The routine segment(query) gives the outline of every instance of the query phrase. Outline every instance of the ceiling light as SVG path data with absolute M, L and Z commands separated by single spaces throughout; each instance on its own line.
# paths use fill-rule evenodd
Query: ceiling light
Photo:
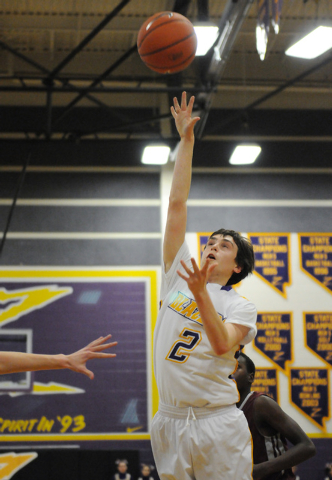
M 233 165 L 239 165 L 250 164 L 254 163 L 261 151 L 261 147 L 259 145 L 249 144 L 244 145 L 239 145 L 235 148 L 231 157 L 229 163 Z
M 141 161 L 143 164 L 154 165 L 162 165 L 167 163 L 169 156 L 170 151 L 170 147 L 169 147 L 165 145 L 152 145 L 154 146 L 149 146 L 145 147 L 143 153 Z
M 292 56 L 302 58 L 311 59 L 316 57 L 322 54 L 328 50 L 332 47 L 332 27 L 319 26 L 314 30 L 292 46 L 285 52 L 287 56 Z
M 194 24 L 194 28 L 197 38 L 197 45 L 196 56 L 204 56 L 212 46 L 216 40 L 218 35 L 219 29 L 217 26 L 209 24 L 208 22 L 198 22 Z

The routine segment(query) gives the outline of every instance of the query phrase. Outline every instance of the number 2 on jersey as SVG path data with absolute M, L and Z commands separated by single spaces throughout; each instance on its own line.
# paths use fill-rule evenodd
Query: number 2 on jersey
M 198 331 L 191 330 L 184 328 L 180 334 L 180 338 L 184 340 L 178 340 L 174 343 L 167 356 L 166 359 L 172 361 L 180 363 L 186 362 L 189 357 L 191 353 L 201 341 L 201 333 Z

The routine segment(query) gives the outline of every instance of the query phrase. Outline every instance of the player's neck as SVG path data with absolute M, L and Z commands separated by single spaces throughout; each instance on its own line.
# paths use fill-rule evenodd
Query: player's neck
M 238 403 L 237 404 L 236 403 L 237 407 L 241 406 L 241 405 L 246 398 L 249 394 L 251 391 L 251 389 L 249 385 L 248 387 L 244 389 L 240 392 L 240 399 Z
M 208 283 L 211 283 L 218 284 L 221 286 L 225 286 L 227 283 L 230 277 L 229 275 L 217 274 L 218 273 L 213 274 L 213 270 L 212 272 L 208 279 Z

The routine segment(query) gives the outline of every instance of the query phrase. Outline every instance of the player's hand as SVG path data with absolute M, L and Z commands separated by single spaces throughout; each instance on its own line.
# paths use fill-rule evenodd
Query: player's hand
M 175 120 L 176 127 L 181 138 L 185 138 L 190 140 L 194 138 L 194 125 L 201 119 L 198 117 L 191 117 L 195 98 L 193 95 L 190 99 L 187 106 L 186 93 L 187 92 L 183 92 L 181 99 L 181 106 L 180 106 L 176 97 L 173 100 L 175 107 L 171 106 L 171 111 L 172 115 Z
M 211 265 L 209 259 L 207 259 L 202 269 L 199 269 L 196 262 L 194 258 L 191 258 L 191 262 L 192 264 L 193 270 L 189 269 L 183 260 L 181 260 L 181 264 L 185 271 L 188 275 L 188 277 L 184 275 L 181 271 L 177 270 L 178 275 L 187 282 L 189 288 L 194 296 L 202 292 L 205 288 L 209 277 L 214 268 L 218 265 L 215 263 Z
M 80 350 L 74 353 L 67 356 L 68 368 L 76 372 L 81 373 L 87 375 L 90 379 L 94 379 L 94 373 L 86 368 L 86 362 L 91 359 L 102 358 L 111 358 L 116 356 L 116 354 L 107 353 L 103 353 L 103 351 L 116 345 L 117 345 L 117 342 L 105 343 L 110 339 L 112 335 L 108 335 L 104 337 L 100 337 L 89 344 Z

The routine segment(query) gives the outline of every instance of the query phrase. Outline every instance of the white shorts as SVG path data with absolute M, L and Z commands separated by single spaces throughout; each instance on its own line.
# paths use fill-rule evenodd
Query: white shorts
M 247 421 L 242 411 L 234 405 L 216 408 L 178 408 L 159 404 L 159 410 L 153 419 L 151 429 L 151 436 L 152 448 L 160 480 L 252 480 L 253 461 L 252 456 L 252 440 Z

